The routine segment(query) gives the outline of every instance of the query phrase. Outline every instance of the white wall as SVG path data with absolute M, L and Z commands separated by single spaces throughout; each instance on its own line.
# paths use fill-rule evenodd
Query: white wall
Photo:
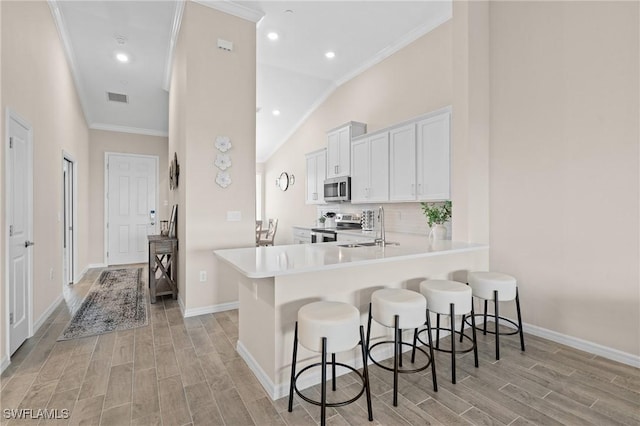
M 34 156 L 34 225 L 33 236 L 36 244 L 33 248 L 33 320 L 38 323 L 62 294 L 62 225 L 59 218 L 62 213 L 62 172 L 63 150 L 71 154 L 76 161 L 77 183 L 77 263 L 79 272 L 88 262 L 89 193 L 88 130 L 65 56 L 48 4 L 44 2 L 1 2 L 2 18 L 1 32 L 2 79 L 1 114 L 3 121 L 6 108 L 10 108 L 26 119 L 33 128 Z M 5 355 L 5 319 L 3 314 L 0 326 L 0 354 Z M 6 282 L 4 276 L 7 261 L 2 253 L 2 285 L 1 294 L 4 299 Z M 2 230 L 7 228 L 5 209 L 6 202 L 3 187 Z M 2 161 L 0 175 L 4 177 L 5 165 Z M 50 279 L 49 270 L 53 270 L 53 280 Z
M 316 218 L 316 205 L 304 205 L 306 168 L 304 154 L 327 146 L 326 131 L 349 121 L 367 122 L 369 133 L 451 104 L 452 100 L 452 22 L 448 21 L 376 65 L 336 89 L 326 101 L 317 108 L 292 136 L 265 163 L 266 218 L 279 218 L 278 232 L 276 236 L 276 244 L 288 244 L 292 242 L 291 226 L 312 224 Z M 273 184 L 282 171 L 295 174 L 296 184 L 284 193 Z M 419 210 L 419 204 L 411 203 L 410 209 Z
M 91 236 L 89 243 L 89 251 L 88 260 L 89 264 L 99 265 L 104 263 L 104 196 L 105 184 L 104 180 L 105 172 L 104 168 L 106 152 L 151 155 L 159 157 L 159 178 L 158 182 L 159 196 L 157 208 L 158 220 L 168 220 L 171 212 L 170 206 L 165 206 L 163 201 L 168 200 L 169 185 L 168 180 L 168 137 L 162 137 L 98 130 L 90 130 L 89 135 L 90 143 L 89 154 L 90 176 L 90 207 L 89 214 L 91 218 L 89 231 Z
M 192 2 L 186 2 L 179 39 L 170 96 L 170 120 L 169 153 L 177 152 L 181 167 L 180 184 L 177 192 L 171 196 L 178 199 L 179 217 L 180 258 L 179 277 L 182 302 L 188 311 L 207 309 L 226 303 L 237 301 L 238 291 L 236 284 L 218 275 L 217 262 L 212 252 L 217 248 L 246 247 L 255 245 L 255 169 L 256 40 L 255 23 L 244 20 Z M 233 183 L 224 190 L 214 182 L 218 170 L 214 165 L 217 151 L 213 144 L 217 136 L 229 136 L 233 146 L 227 153 L 231 156 L 232 166 L 228 169 Z M 233 41 L 234 52 L 226 52 L 216 47 L 217 38 Z M 239 211 L 242 217 L 240 221 L 227 221 L 228 211 Z M 206 282 L 199 282 L 200 271 L 205 271 L 208 278 Z
M 491 264 L 493 268 L 518 276 L 525 322 L 632 354 L 640 356 L 639 197 L 639 2 L 493 2 L 491 6 L 491 135 L 490 158 Z

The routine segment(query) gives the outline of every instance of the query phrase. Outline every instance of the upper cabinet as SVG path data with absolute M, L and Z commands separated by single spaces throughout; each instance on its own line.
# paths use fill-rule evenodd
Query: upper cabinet
M 350 122 L 340 127 L 329 131 L 327 135 L 328 139 L 327 150 L 327 169 L 326 178 L 330 178 L 350 175 L 350 151 L 351 139 L 366 133 L 366 123 Z
M 389 201 L 389 132 L 382 132 L 367 137 L 363 137 L 353 141 L 351 147 L 351 203 L 357 203 L 380 202 Z
M 417 196 L 419 201 L 446 200 L 450 198 L 450 131 L 451 111 L 420 120 L 417 124 Z
M 389 140 L 390 180 L 389 184 L 390 188 L 390 201 L 416 201 L 416 138 L 415 123 L 411 123 L 391 130 Z
M 327 149 L 322 149 L 310 153 L 306 155 L 306 204 L 324 204 L 324 182 L 326 175 L 326 161 Z

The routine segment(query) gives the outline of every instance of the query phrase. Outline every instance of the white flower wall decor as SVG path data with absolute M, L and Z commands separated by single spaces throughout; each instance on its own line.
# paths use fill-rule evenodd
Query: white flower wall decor
M 225 153 L 232 148 L 232 144 L 228 136 L 217 136 L 214 144 L 216 148 L 220 153 L 217 153 L 214 164 L 219 170 L 216 176 L 215 182 L 222 188 L 227 188 L 232 182 L 230 174 L 226 171 L 232 164 L 230 154 Z

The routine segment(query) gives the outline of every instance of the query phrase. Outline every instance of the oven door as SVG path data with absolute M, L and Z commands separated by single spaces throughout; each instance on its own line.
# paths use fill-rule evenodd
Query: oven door
M 337 233 L 333 232 L 325 232 L 313 231 L 315 232 L 311 232 L 311 241 L 312 243 L 316 243 L 333 242 L 337 241 Z

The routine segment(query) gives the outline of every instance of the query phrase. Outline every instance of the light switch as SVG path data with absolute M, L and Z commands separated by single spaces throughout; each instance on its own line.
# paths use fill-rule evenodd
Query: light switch
M 227 214 L 227 221 L 241 221 L 242 219 L 241 215 L 241 211 L 228 211 Z

